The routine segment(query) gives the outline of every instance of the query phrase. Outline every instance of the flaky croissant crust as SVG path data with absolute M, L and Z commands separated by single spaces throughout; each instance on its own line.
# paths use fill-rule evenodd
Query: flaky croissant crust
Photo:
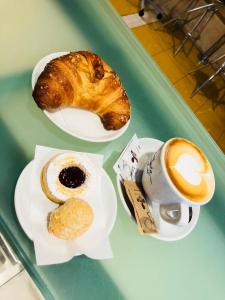
M 126 93 L 116 73 L 96 54 L 86 51 L 79 51 L 77 52 L 72 52 L 68 54 L 52 60 L 46 66 L 44 70 L 39 77 L 33 91 L 33 97 L 38 106 L 42 109 L 51 110 L 66 107 L 73 107 L 85 109 L 97 114 L 101 118 L 104 128 L 108 130 L 117 130 L 124 126 L 130 118 L 130 104 Z

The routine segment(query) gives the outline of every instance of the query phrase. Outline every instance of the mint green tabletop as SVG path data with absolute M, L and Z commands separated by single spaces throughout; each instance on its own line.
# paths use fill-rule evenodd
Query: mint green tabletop
M 42 292 L 46 299 L 106 300 L 127 299 L 131 300 L 164 299 L 200 300 L 225 299 L 225 160 L 223 154 L 153 61 L 107 1 L 101 0 L 60 0 L 24 0 L 20 1 L 2 0 L 0 6 L 1 23 L 0 30 L 0 138 L 1 144 L 0 167 L 0 228 L 9 240 L 12 246 Z M 216 193 L 210 204 L 202 207 L 198 224 L 192 233 L 184 239 L 176 242 L 163 242 L 150 237 L 143 237 L 138 234 L 136 226 L 127 215 L 118 196 L 118 212 L 116 222 L 110 237 L 114 259 L 102 261 L 92 260 L 84 256 L 76 257 L 64 264 L 40 267 L 35 264 L 33 243 L 26 237 L 17 220 L 14 208 L 14 190 L 17 179 L 25 165 L 33 158 L 35 145 L 38 144 L 60 148 L 104 154 L 104 166 L 116 188 L 116 182 L 112 167 L 121 151 L 135 132 L 140 137 L 151 137 L 164 141 L 175 136 L 181 136 L 192 140 L 203 149 L 213 166 L 216 178 Z M 124 135 L 117 140 L 106 143 L 93 143 L 85 142 L 68 135 L 52 124 L 36 106 L 31 95 L 31 75 L 33 67 L 40 58 L 52 52 L 89 49 L 97 53 L 111 65 L 119 75 L 129 95 L 132 107 L 132 118 L 129 128 Z

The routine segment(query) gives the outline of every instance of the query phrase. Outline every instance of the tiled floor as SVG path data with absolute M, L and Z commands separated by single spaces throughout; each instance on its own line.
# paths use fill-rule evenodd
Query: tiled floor
M 215 81 L 192 98 L 190 96 L 192 92 L 212 71 L 209 67 L 201 71 L 196 72 L 190 75 L 188 73 L 195 68 L 198 62 L 197 56 L 198 52 L 189 41 L 185 47 L 185 51 L 180 52 L 175 58 L 173 54 L 174 46 L 179 44 L 179 42 L 182 37 L 182 33 L 178 31 L 177 37 L 172 37 L 170 29 L 165 29 L 160 22 L 154 23 L 138 27 L 132 29 L 132 31 L 153 58 L 159 65 L 165 74 L 181 95 L 220 147 L 225 153 L 225 87 L 224 82 L 221 78 Z M 138 10 L 138 0 L 111 0 L 111 2 L 121 16 L 136 13 Z

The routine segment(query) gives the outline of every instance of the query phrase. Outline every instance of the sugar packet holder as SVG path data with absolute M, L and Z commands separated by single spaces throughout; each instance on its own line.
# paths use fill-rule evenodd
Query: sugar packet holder
M 138 162 L 140 158 L 141 154 L 141 149 L 142 145 L 136 134 L 135 134 L 130 141 L 121 154 L 119 158 L 115 164 L 113 168 L 116 173 L 120 178 L 121 183 L 123 184 L 127 195 L 130 202 L 134 209 L 136 219 L 139 231 L 142 234 L 149 234 L 156 233 L 157 231 L 156 225 L 151 213 L 149 207 L 143 194 L 137 185 L 135 181 L 135 174 L 138 168 Z
M 151 213 L 148 205 L 142 193 L 135 182 L 134 181 L 124 180 L 123 183 L 125 187 L 128 197 L 134 208 L 135 216 L 138 226 L 139 232 L 142 234 L 150 234 L 155 233 L 157 232 L 156 225 Z

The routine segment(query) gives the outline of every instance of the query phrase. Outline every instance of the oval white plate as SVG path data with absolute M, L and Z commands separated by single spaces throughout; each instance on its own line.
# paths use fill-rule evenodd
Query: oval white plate
M 190 234 L 196 225 L 199 217 L 200 210 L 200 206 L 192 206 L 192 218 L 190 222 L 185 226 L 179 226 L 171 224 L 165 221 L 161 218 L 159 219 L 159 204 L 155 204 L 151 206 L 151 210 L 153 214 L 153 216 L 157 217 L 157 221 L 159 229 L 159 232 L 150 236 L 165 241 L 174 241 L 179 240 Z M 141 152 L 139 161 L 138 166 L 138 171 L 142 174 L 146 162 L 150 159 L 151 155 L 159 149 L 163 143 L 162 141 L 154 139 L 148 138 L 142 138 L 140 140 L 142 144 Z M 117 176 L 117 185 L 120 198 L 126 211 L 130 217 L 134 220 L 130 210 L 127 205 L 125 198 L 124 193 L 122 189 L 119 176 Z
M 22 228 L 28 237 L 33 241 L 32 234 L 32 225 L 29 219 L 30 212 L 29 205 L 29 193 L 28 193 L 30 181 L 30 177 L 32 166 L 33 161 L 31 161 L 22 171 L 16 185 L 14 199 L 15 209 L 17 217 Z M 104 207 L 106 223 L 107 232 L 109 235 L 113 227 L 116 219 L 117 207 L 117 199 L 115 191 L 112 183 L 108 175 L 103 168 L 102 179 L 102 195 Z
M 125 126 L 118 130 L 105 130 L 103 126 L 99 117 L 95 114 L 91 112 L 84 110 L 76 108 L 63 108 L 65 109 L 60 109 L 54 112 L 49 112 L 44 110 L 45 115 L 58 127 L 67 133 L 75 137 L 79 138 L 83 140 L 94 142 L 104 142 L 108 141 L 113 140 L 121 136 L 127 129 L 129 125 L 130 119 Z M 47 63 L 54 59 L 70 52 L 57 52 L 48 55 L 42 58 L 36 65 L 33 70 L 32 77 L 32 89 L 33 89 L 38 78 L 41 73 L 44 69 Z

